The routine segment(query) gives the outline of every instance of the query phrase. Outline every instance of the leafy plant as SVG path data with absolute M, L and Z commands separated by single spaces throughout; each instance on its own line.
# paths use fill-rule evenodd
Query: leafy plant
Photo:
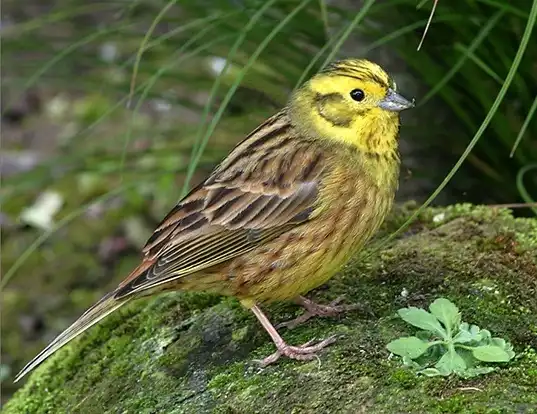
M 454 374 L 467 378 L 491 372 L 496 368 L 492 366 L 483 366 L 483 363 L 497 363 L 510 361 L 515 355 L 512 345 L 501 338 L 493 337 L 489 331 L 461 321 L 461 315 L 457 307 L 450 300 L 443 298 L 438 298 L 429 307 L 430 312 L 420 308 L 412 307 L 399 309 L 398 314 L 406 322 L 421 329 L 415 336 L 398 338 L 387 344 L 387 349 L 391 352 L 402 357 L 404 365 L 411 367 L 421 374 L 429 376 L 446 376 Z

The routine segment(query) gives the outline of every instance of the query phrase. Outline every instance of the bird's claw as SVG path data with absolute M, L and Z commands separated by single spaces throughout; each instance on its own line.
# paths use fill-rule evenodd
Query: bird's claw
M 319 304 L 304 298 L 300 304 L 305 308 L 305 312 L 294 319 L 278 324 L 277 329 L 284 327 L 289 329 L 293 329 L 314 317 L 334 317 L 342 313 L 350 311 L 359 310 L 364 311 L 362 312 L 372 314 L 371 310 L 359 304 L 339 305 L 343 300 L 343 297 L 339 297 L 327 305 Z
M 315 344 L 315 339 L 313 339 L 300 346 L 291 346 L 284 343 L 279 346 L 276 352 L 269 356 L 261 360 L 253 360 L 257 363 L 262 367 L 265 367 L 276 362 L 282 355 L 292 359 L 299 360 L 311 360 L 317 358 L 316 353 L 337 340 L 336 336 L 334 335 Z

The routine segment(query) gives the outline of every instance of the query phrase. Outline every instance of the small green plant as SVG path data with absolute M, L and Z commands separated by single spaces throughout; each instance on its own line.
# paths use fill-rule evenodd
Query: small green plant
M 492 337 L 489 331 L 461 321 L 461 315 L 457 307 L 450 300 L 443 298 L 438 298 L 429 307 L 430 312 L 420 308 L 412 307 L 399 309 L 398 314 L 406 322 L 421 329 L 415 336 L 399 338 L 387 344 L 387 349 L 391 352 L 402 357 L 404 365 L 415 369 L 417 373 L 429 376 L 446 376 L 454 374 L 467 378 L 491 372 L 496 368 L 491 366 L 483 366 L 483 363 L 490 363 L 509 362 L 515 355 L 512 345 L 501 338 Z

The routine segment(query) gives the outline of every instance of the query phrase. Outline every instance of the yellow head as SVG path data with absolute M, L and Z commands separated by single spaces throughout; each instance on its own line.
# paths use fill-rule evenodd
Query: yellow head
M 348 59 L 333 63 L 302 86 L 291 99 L 289 107 L 293 122 L 307 137 L 341 141 L 363 151 L 382 154 L 396 150 L 399 125 L 399 112 L 415 105 L 397 93 L 395 83 L 381 67 L 367 60 Z

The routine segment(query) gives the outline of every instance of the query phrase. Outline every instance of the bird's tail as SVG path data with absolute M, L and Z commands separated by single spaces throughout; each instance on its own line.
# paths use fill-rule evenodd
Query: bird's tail
M 114 298 L 115 292 L 111 292 L 105 296 L 98 302 L 90 308 L 78 319 L 70 326 L 58 336 L 42 351 L 23 368 L 17 375 L 14 381 L 17 382 L 58 350 L 82 333 L 120 307 L 129 301 L 130 297 L 119 299 Z

